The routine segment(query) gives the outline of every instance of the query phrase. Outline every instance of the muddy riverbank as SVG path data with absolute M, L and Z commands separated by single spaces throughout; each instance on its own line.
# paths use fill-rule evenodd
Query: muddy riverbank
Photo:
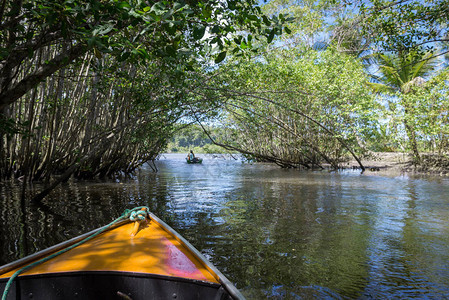
M 381 152 L 379 153 L 372 153 L 362 159 L 362 163 L 366 169 L 366 172 L 389 173 L 399 174 L 404 173 L 436 175 L 445 176 L 449 176 L 449 157 L 443 155 L 427 154 L 422 154 L 421 159 L 422 163 L 416 167 L 413 163 L 412 158 L 408 153 L 386 152 Z M 345 168 L 357 169 L 361 168 L 355 160 L 351 160 L 346 163 Z

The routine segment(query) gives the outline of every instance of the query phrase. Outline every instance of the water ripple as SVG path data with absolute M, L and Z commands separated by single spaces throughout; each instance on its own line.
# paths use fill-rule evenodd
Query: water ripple
M 287 170 L 266 164 L 249 165 L 233 160 L 216 159 L 206 156 L 202 165 L 187 165 L 183 156 L 166 155 L 157 164 L 160 171 L 154 174 L 150 168 L 143 168 L 134 178 L 115 181 L 68 182 L 52 192 L 42 205 L 21 204 L 20 185 L 12 182 L 0 182 L 0 258 L 2 264 L 47 247 L 105 224 L 120 215 L 125 208 L 146 204 L 157 215 L 178 231 L 193 244 L 240 288 L 248 299 L 388 299 L 417 298 L 440 299 L 448 298 L 449 286 L 449 180 L 427 178 L 370 176 L 352 172 L 334 173 Z M 35 184 L 29 194 L 36 194 L 42 187 Z

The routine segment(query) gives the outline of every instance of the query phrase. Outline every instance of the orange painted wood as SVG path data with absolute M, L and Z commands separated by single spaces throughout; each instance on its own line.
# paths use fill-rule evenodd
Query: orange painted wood
M 134 223 L 128 223 L 110 230 L 79 246 L 57 257 L 30 270 L 22 275 L 62 272 L 87 271 L 121 271 L 147 273 L 208 281 L 218 283 L 216 276 L 190 251 L 173 236 L 162 228 L 156 221 L 152 220 L 148 222 L 142 222 L 135 236 L 131 237 L 134 227 Z M 15 270 L 0 275 L 0 278 L 9 277 L 13 274 Z

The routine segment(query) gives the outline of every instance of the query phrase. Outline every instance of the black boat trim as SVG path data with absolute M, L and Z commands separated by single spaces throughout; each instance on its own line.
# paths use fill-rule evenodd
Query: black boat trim
M 79 271 L 75 272 L 64 272 L 28 275 L 19 276 L 13 283 L 6 299 L 26 299 L 31 297 L 35 299 L 130 299 L 136 300 L 141 299 L 232 299 L 232 297 L 221 284 L 198 280 L 154 274 L 116 271 Z M 0 290 L 2 293 L 9 278 L 1 278 L 0 283 Z

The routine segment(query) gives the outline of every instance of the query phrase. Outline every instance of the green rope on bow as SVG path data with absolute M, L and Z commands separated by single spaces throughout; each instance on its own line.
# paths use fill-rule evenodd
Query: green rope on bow
M 140 206 L 142 207 L 137 207 L 130 210 L 126 209 L 122 215 L 118 218 L 110 223 L 102 227 L 91 235 L 67 248 L 61 250 L 49 256 L 43 258 L 22 268 L 18 270 L 11 276 L 6 285 L 2 296 L 2 300 L 6 300 L 7 295 L 15 278 L 19 276 L 20 274 L 33 268 L 34 267 L 52 259 L 92 239 L 102 233 L 108 229 L 113 225 L 128 218 L 132 221 L 143 220 L 145 219 L 149 211 L 148 207 L 144 206 Z M 146 208 L 146 210 L 141 210 L 142 208 Z
M 141 221 L 145 220 L 147 215 L 147 211 L 141 210 L 137 211 L 132 211 L 129 218 L 132 221 Z

